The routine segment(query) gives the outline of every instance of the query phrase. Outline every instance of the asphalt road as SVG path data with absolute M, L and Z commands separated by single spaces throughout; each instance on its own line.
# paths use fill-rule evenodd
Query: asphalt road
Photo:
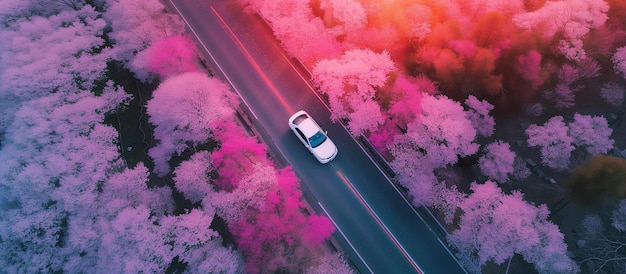
M 309 201 L 315 209 L 331 218 L 337 228 L 336 239 L 361 273 L 465 273 L 453 256 L 408 203 L 393 186 L 385 175 L 341 125 L 330 121 L 330 112 L 310 85 L 301 69 L 290 60 L 280 48 L 270 30 L 258 16 L 246 14 L 232 1 L 208 0 L 169 0 L 168 4 L 183 17 L 198 43 L 211 68 L 234 88 L 242 98 L 254 117 L 254 122 L 262 138 L 279 158 L 291 165 L 303 183 L 302 188 L 317 201 Z M 320 165 L 290 131 L 287 122 L 290 115 L 301 109 L 308 111 L 327 132 L 339 149 L 338 155 L 330 164 Z

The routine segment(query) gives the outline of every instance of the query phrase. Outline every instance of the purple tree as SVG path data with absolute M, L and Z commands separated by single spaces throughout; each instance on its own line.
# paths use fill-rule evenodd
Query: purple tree
M 508 175 L 514 173 L 514 167 L 515 153 L 510 150 L 509 144 L 501 141 L 497 141 L 486 145 L 483 149 L 484 153 L 479 160 L 479 167 L 482 173 L 491 179 L 499 183 L 503 183 L 507 181 Z
M 542 55 L 535 50 L 532 50 L 527 53 L 516 58 L 515 68 L 516 72 L 520 74 L 523 79 L 528 81 L 532 81 L 535 88 L 539 87 L 541 76 L 541 65 Z
M 535 265 L 538 272 L 543 273 L 574 273 L 579 271 L 577 264 L 566 255 L 567 247 L 563 240 L 563 235 L 554 224 L 547 220 L 549 212 L 545 205 L 537 207 L 524 201 L 520 192 L 515 191 L 510 195 L 503 194 L 495 183 L 488 181 L 483 184 L 473 183 L 471 187 L 473 193 L 463 200 L 461 207 L 462 213 L 459 228 L 452 233 L 449 238 L 454 242 L 467 254 L 479 264 L 483 265 L 489 261 L 500 264 L 517 253 L 522 255 L 525 260 Z
M 112 31 L 109 35 L 115 44 L 116 60 L 127 61 L 132 60 L 137 53 L 151 45 L 156 41 L 159 41 L 171 36 L 181 35 L 185 32 L 184 24 L 179 17 L 166 12 L 165 7 L 160 1 L 144 0 L 118 0 L 114 1 L 108 1 L 109 6 L 103 16 L 105 20 L 111 24 Z
M 444 96 L 434 96 L 422 94 L 421 103 L 422 112 L 408 125 L 406 134 L 397 135 L 389 149 L 394 159 L 391 161 L 391 165 L 398 174 L 401 184 L 408 188 L 414 204 L 419 205 L 427 205 L 442 208 L 450 218 L 453 216 L 459 194 L 457 190 L 447 188 L 444 182 L 439 182 L 434 175 L 433 170 L 437 168 L 441 168 L 457 162 L 459 157 L 475 154 L 478 149 L 478 145 L 474 143 L 476 132 L 460 104 Z
M 615 71 L 621 74 L 622 74 L 622 76 L 626 78 L 626 46 L 617 49 L 615 53 L 613 55 L 612 59 L 614 66 Z
M 623 87 L 618 84 L 614 82 L 606 82 L 602 87 L 600 91 L 600 95 L 603 100 L 607 103 L 616 107 L 621 106 L 624 101 L 624 97 L 626 93 L 626 91 Z
M 493 110 L 494 106 L 485 100 L 478 100 L 475 96 L 471 95 L 465 100 L 465 103 L 469 108 L 467 115 L 473 126 L 480 135 L 485 137 L 489 137 L 493 134 L 495 125 L 495 121 L 493 117 L 489 115 L 489 111 Z
M 559 169 L 564 169 L 568 166 L 571 153 L 575 148 L 572 144 L 574 140 L 568 133 L 569 128 L 567 126 L 563 121 L 563 117 L 559 116 L 556 116 L 549 119 L 544 125 L 540 126 L 534 124 L 529 126 L 526 130 L 527 140 L 529 146 L 540 146 L 542 163 L 549 167 Z
M 0 30 L 0 35 L 4 41 L 0 49 L 0 103 L 0 134 L 4 132 L 11 123 L 15 113 L 22 102 L 41 97 L 53 93 L 76 93 L 93 88 L 96 81 L 102 79 L 106 70 L 106 62 L 110 55 L 110 49 L 105 46 L 105 41 L 101 38 L 107 23 L 99 17 L 99 13 L 91 6 L 87 5 L 78 10 L 65 8 L 58 10 L 48 17 L 38 16 L 28 4 L 24 11 L 24 17 L 18 17 L 11 20 Z M 46 0 L 52 10 L 56 9 L 56 5 Z M 101 51 L 95 52 L 98 47 Z
M 585 146 L 588 153 L 592 155 L 603 154 L 607 153 L 611 148 L 612 150 L 614 142 L 611 138 L 612 130 L 608 125 L 606 118 L 602 117 L 586 115 L 581 115 L 575 112 L 574 121 L 569 124 L 568 135 L 573 138 L 573 144 L 579 147 Z
M 138 53 L 134 59 L 128 65 L 135 74 L 135 77 L 145 82 L 152 80 L 152 76 L 157 75 L 163 79 L 175 75 L 181 74 L 187 72 L 199 71 L 196 67 L 198 58 L 195 46 L 189 37 L 178 35 L 166 38 L 155 42 L 144 50 Z
M 209 153 L 205 151 L 201 151 L 192 155 L 190 159 L 181 163 L 174 171 L 175 176 L 174 178 L 176 189 L 183 193 L 184 197 L 193 203 L 199 202 L 210 193 L 214 191 L 212 186 L 209 181 L 209 174 L 212 170 Z
M 187 148 L 187 143 L 198 144 L 206 141 L 212 134 L 212 126 L 217 122 L 231 119 L 234 112 L 233 107 L 235 100 L 227 85 L 216 79 L 210 78 L 204 74 L 191 72 L 183 74 L 170 78 L 161 84 L 153 93 L 153 98 L 147 103 L 147 111 L 150 116 L 150 122 L 155 125 L 155 138 L 159 140 L 158 145 L 150 149 L 149 153 L 155 164 L 155 173 L 161 176 L 166 175 L 170 170 L 168 162 L 171 156 L 176 153 L 180 153 Z

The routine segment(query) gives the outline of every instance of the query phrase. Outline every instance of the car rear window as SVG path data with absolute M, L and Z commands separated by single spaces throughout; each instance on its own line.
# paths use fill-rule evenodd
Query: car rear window
M 293 120 L 294 125 L 295 124 L 296 125 L 300 124 L 300 123 L 308 118 L 309 117 L 305 114 L 302 114 L 298 116 Z

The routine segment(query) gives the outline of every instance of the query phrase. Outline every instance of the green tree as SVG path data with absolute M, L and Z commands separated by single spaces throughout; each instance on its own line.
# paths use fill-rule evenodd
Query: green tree
M 626 159 L 607 155 L 597 155 L 582 165 L 576 168 L 571 175 L 566 184 L 568 195 L 572 200 L 583 203 L 598 203 L 604 198 L 622 199 L 626 197 Z

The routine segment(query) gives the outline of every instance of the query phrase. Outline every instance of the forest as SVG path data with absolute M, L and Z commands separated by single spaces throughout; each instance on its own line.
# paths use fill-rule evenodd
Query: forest
M 614 0 L 541 0 L 519 1 L 485 0 L 406 0 L 386 1 L 364 0 L 282 0 L 240 0 L 251 13 L 259 14 L 266 20 L 285 49 L 309 69 L 312 81 L 327 99 L 335 121 L 346 125 L 353 135 L 365 137 L 393 168 L 397 180 L 415 206 L 424 206 L 436 212 L 449 233 L 448 242 L 457 248 L 469 271 L 503 273 L 513 268 L 542 273 L 623 273 L 626 254 L 621 248 L 626 239 L 623 224 L 626 151 L 623 120 L 626 69 L 626 2 Z
M 16 0 L 2 2 L 0 93 L 2 107 L 0 166 L 0 273 L 205 273 L 312 272 L 323 273 L 352 271 L 339 253 L 329 251 L 324 245 L 335 229 L 329 219 L 307 212 L 298 179 L 290 168 L 278 166 L 268 157 L 267 147 L 245 131 L 234 117 L 238 99 L 226 84 L 202 71 L 194 44 L 186 34 L 183 23 L 157 0 L 85 1 Z M 129 136 L 128 124 L 137 123 L 137 119 L 144 119 L 143 136 Z
M 308 69 L 313 83 L 326 99 L 336 123 L 344 123 L 354 136 L 362 137 L 381 154 L 395 173 L 395 179 L 416 207 L 426 207 L 434 212 L 449 232 L 447 240 L 470 273 L 505 273 L 512 268 L 540 273 L 625 273 L 626 253 L 621 247 L 626 243 L 626 142 L 623 119 L 626 81 L 626 1 L 610 0 L 236 0 L 243 10 L 263 16 L 286 51 Z M 132 272 L 248 273 L 269 272 L 348 273 L 353 271 L 340 253 L 328 251 L 324 244 L 336 230 L 328 218 L 307 212 L 295 173 L 270 159 L 266 146 L 245 130 L 237 120 L 238 98 L 225 83 L 203 70 L 198 53 L 181 20 L 157 0 L 4 0 L 0 4 L 0 163 L 0 245 L 0 270 L 9 273 L 72 272 Z M 131 119 L 142 132 L 128 133 Z

